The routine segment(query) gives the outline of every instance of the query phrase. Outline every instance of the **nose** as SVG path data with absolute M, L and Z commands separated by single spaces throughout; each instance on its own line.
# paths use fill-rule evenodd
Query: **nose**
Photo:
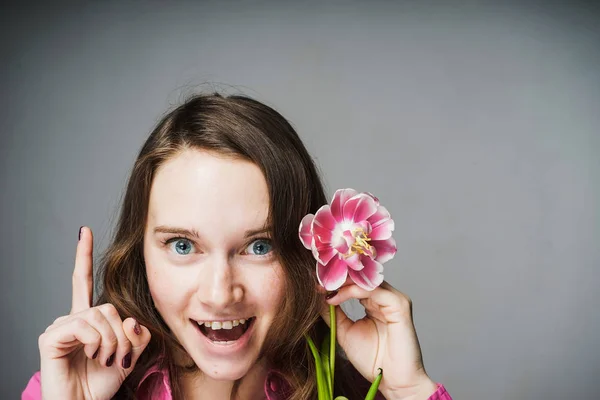
M 225 310 L 231 306 L 241 301 L 243 297 L 243 288 L 240 282 L 237 282 L 235 268 L 227 257 L 215 257 L 208 261 L 203 269 L 202 267 L 198 280 L 198 286 L 197 295 L 201 302 L 209 308 L 213 310 L 220 311 Z

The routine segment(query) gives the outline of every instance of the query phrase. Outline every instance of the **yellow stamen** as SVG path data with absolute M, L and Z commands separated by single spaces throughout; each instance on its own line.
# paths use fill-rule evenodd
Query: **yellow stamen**
M 355 241 L 352 245 L 349 250 L 349 256 L 350 256 L 356 253 L 363 255 L 368 253 L 372 253 L 372 246 L 367 242 L 371 241 L 371 240 L 362 228 L 357 228 L 352 231 L 353 238 L 354 236 Z

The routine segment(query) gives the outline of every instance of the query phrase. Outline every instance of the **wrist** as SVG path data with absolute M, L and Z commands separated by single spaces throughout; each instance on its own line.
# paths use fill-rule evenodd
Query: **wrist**
M 381 390 L 386 400 L 428 400 L 438 389 L 438 385 L 428 377 L 424 377 L 422 381 L 410 387 L 396 390 L 392 389 L 388 390 Z

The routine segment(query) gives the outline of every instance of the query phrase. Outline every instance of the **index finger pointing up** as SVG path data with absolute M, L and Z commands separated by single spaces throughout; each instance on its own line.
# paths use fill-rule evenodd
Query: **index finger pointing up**
M 92 256 L 93 250 L 93 236 L 91 230 L 86 227 L 81 227 L 79 240 L 76 253 L 75 265 L 72 280 L 73 289 L 72 296 L 72 303 L 71 314 L 82 311 L 91 307 L 93 295 L 93 260 Z

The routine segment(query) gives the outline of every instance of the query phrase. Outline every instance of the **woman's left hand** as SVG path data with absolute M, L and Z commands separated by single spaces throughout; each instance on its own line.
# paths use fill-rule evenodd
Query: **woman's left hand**
M 383 371 L 383 377 L 379 387 L 380 392 L 389 400 L 395 399 L 426 400 L 436 391 L 437 386 L 428 376 L 424 368 L 421 351 L 412 318 L 412 303 L 409 297 L 394 288 L 385 281 L 372 291 L 365 290 L 348 280 L 345 286 L 341 287 L 336 295 L 325 302 L 336 307 L 337 341 L 345 352 L 349 360 L 362 376 L 371 382 L 376 378 L 380 367 Z M 367 315 L 358 321 L 351 320 L 338 305 L 351 298 L 358 298 L 365 309 Z M 325 305 L 322 312 L 322 316 L 329 325 L 329 306 Z

